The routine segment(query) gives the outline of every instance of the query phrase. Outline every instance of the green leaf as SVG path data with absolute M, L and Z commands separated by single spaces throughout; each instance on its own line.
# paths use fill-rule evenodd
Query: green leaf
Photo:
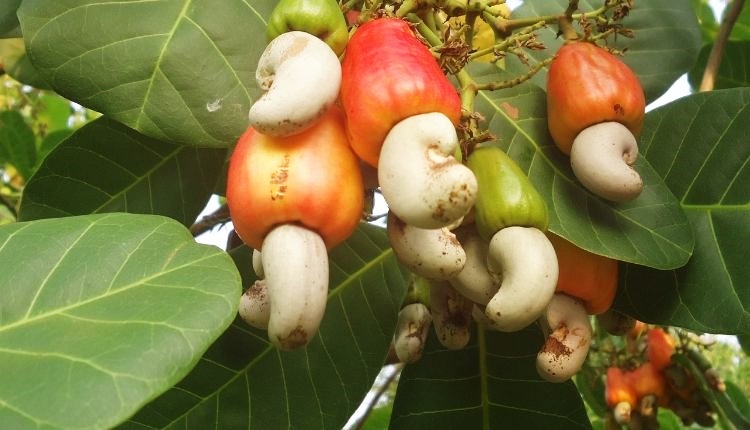
M 739 413 L 745 417 L 750 420 L 750 399 L 748 399 L 748 395 L 738 385 L 731 381 L 725 381 L 726 387 L 726 394 L 731 401 L 734 405 Z
M 123 425 L 122 429 L 181 429 L 185 428 L 230 430 L 254 428 L 259 429 L 301 428 L 308 429 L 340 429 L 358 406 L 371 387 L 382 366 L 391 341 L 397 315 L 409 275 L 397 264 L 383 229 L 363 224 L 349 240 L 331 251 L 331 286 L 326 312 L 318 335 L 305 349 L 292 352 L 282 352 L 271 346 L 264 331 L 252 329 L 238 319 L 207 352 L 190 375 Z M 237 260 L 248 261 L 247 256 Z
M 23 0 L 4 0 L 0 5 L 0 38 L 5 37 L 16 37 L 20 36 L 20 26 L 16 14 L 18 8 L 22 1 Z
M 648 101 L 653 101 L 666 91 L 679 77 L 688 71 L 695 61 L 701 46 L 701 34 L 690 0 L 650 0 L 637 2 L 634 8 L 622 23 L 627 28 L 634 30 L 635 38 L 631 39 L 620 36 L 611 46 L 621 49 L 628 49 L 622 60 L 633 69 L 640 79 Z M 512 14 L 515 18 L 562 14 L 568 5 L 568 0 L 555 0 L 553 1 L 527 1 Z M 551 56 L 562 43 L 562 39 L 556 36 L 557 26 L 553 25 L 546 29 L 539 31 L 539 39 L 548 49 L 531 53 L 531 65 Z M 601 7 L 602 1 L 584 0 L 579 2 L 579 11 L 588 12 Z M 529 69 L 512 56 L 508 56 L 508 62 L 512 71 L 517 72 Z M 546 69 L 532 79 L 538 86 L 545 87 L 546 79 Z
M 595 196 L 583 188 L 573 175 L 568 158 L 559 151 L 552 141 L 547 129 L 545 92 L 533 85 L 525 84 L 507 90 L 479 93 L 476 109 L 485 117 L 489 131 L 499 139 L 499 144 L 524 170 L 546 201 L 550 215 L 549 230 L 592 252 L 620 260 L 663 269 L 679 267 L 685 264 L 692 251 L 693 241 L 689 224 L 677 200 L 658 175 L 643 158 L 635 165 L 645 182 L 645 189 L 638 198 L 629 203 L 613 204 Z M 482 82 L 501 80 L 490 65 L 475 69 L 474 78 Z
M 572 381 L 557 384 L 542 381 L 536 371 L 536 355 L 544 339 L 536 325 L 515 333 L 503 333 L 487 331 L 479 328 L 473 332 L 471 342 L 463 350 L 451 351 L 442 348 L 431 329 L 422 360 L 405 367 L 400 377 L 392 414 L 390 429 L 486 429 L 497 428 L 520 429 L 578 429 L 591 427 L 581 397 Z
M 699 23 L 702 36 L 704 42 L 712 42 L 715 38 L 718 32 L 719 26 L 711 6 L 709 0 L 691 0 L 695 13 Z
M 745 355 L 746 355 L 750 356 L 750 334 L 743 334 L 741 335 L 737 335 L 737 340 L 742 350 L 744 351 Z
M 34 133 L 25 121 L 22 115 L 17 111 L 0 111 L 0 164 L 7 163 L 13 165 L 23 177 L 27 179 L 31 176 L 33 168 L 36 162 L 36 148 L 35 144 L 36 140 Z
M 750 287 L 747 282 L 750 277 L 750 267 L 746 261 L 750 250 L 750 147 L 747 143 L 747 125 L 750 121 L 750 88 L 715 91 L 691 95 L 648 113 L 641 141 L 642 154 L 652 165 L 681 202 L 695 233 L 695 251 L 687 266 L 673 271 L 658 271 L 635 265 L 621 265 L 621 284 L 616 301 L 617 308 L 645 322 L 677 326 L 713 333 L 742 334 L 750 332 Z
M 742 10 L 734 25 L 730 34 L 730 40 L 740 41 L 743 40 L 750 40 L 750 8 L 745 6 Z M 729 2 L 725 8 L 725 15 L 730 6 Z
M 739 42 L 727 42 L 714 85 L 714 89 L 722 89 L 747 86 L 750 86 L 750 41 L 743 41 Z M 700 86 L 703 75 L 713 44 L 710 44 L 703 47 L 696 63 L 688 74 L 689 81 L 694 90 L 697 90 Z
M 252 100 L 257 94 L 255 75 L 257 61 L 266 44 L 265 21 L 276 2 L 269 0 L 256 1 L 228 0 L 212 2 L 181 0 L 123 2 L 107 0 L 24 0 L 18 12 L 30 58 L 54 89 L 63 96 L 110 117 L 148 136 L 179 143 L 199 146 L 228 147 L 247 127 L 247 113 Z M 71 33 L 76 35 L 74 43 L 66 39 Z
M 31 63 L 26 53 L 23 39 L 19 38 L 11 38 L 7 39 L 0 39 L 0 61 L 3 65 L 5 70 L 9 76 L 21 83 L 42 89 L 49 89 L 50 87 L 44 80 L 40 73 Z
M 187 229 L 168 218 L 125 214 L 108 214 L 19 223 L 0 227 L 0 293 L 5 298 L 0 303 L 0 374 L 4 375 L 0 389 L 0 420 L 4 428 L 18 430 L 44 428 L 88 429 L 108 428 L 129 417 L 145 403 L 173 385 L 187 373 L 210 344 L 229 324 L 236 312 L 240 280 L 232 261 L 215 247 L 196 244 Z
M 74 132 L 73 130 L 68 129 L 64 130 L 60 130 L 54 131 L 48 134 L 41 142 L 39 146 L 38 153 L 38 163 L 41 163 L 51 151 L 66 139 L 70 137 Z
M 225 158 L 226 149 L 204 149 L 174 145 L 146 137 L 118 123 L 103 117 L 85 125 L 56 147 L 45 159 L 24 190 L 19 217 L 23 220 L 107 212 L 123 212 L 157 214 L 172 217 L 187 225 L 192 224 L 210 196 Z

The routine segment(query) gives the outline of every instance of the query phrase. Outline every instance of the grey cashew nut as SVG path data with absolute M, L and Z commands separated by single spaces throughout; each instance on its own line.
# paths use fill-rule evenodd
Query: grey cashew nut
M 487 263 L 488 270 L 500 285 L 498 290 L 485 307 L 485 315 L 495 323 L 495 327 L 500 331 L 508 332 L 519 331 L 539 318 L 554 294 L 559 273 L 556 254 L 552 245 L 544 233 L 533 227 L 510 226 L 499 230 L 490 241 Z
M 471 336 L 472 310 L 475 304 L 459 293 L 447 282 L 430 282 L 430 309 L 432 316 L 433 328 L 440 343 L 446 348 L 452 350 L 461 349 L 467 345 Z
M 262 262 L 270 303 L 270 315 L 268 325 L 268 337 L 273 344 L 283 350 L 290 350 L 305 346 L 316 334 L 325 311 L 328 291 L 329 274 L 327 250 L 324 241 L 316 232 L 294 224 L 284 224 L 274 228 L 264 239 L 262 247 Z
M 250 326 L 260 329 L 267 329 L 270 316 L 270 303 L 268 295 L 266 282 L 262 280 L 258 280 L 249 288 L 245 291 L 241 297 L 239 307 L 239 316 Z
M 638 146 L 634 136 L 623 124 L 616 122 L 604 122 L 589 127 L 580 132 L 574 141 L 570 154 L 570 161 L 573 172 L 583 186 L 593 193 L 605 199 L 617 202 L 624 202 L 632 200 L 639 196 L 643 188 L 643 182 L 639 174 L 632 166 L 638 155 Z
M 588 314 L 582 302 L 564 294 L 556 293 L 550 302 L 542 318 L 543 329 L 551 332 L 537 356 L 536 366 L 538 372 L 543 379 L 552 382 L 565 382 L 580 370 L 587 356 L 591 340 L 592 330 Z
M 399 360 L 404 363 L 413 363 L 419 360 L 422 356 L 426 340 L 431 324 L 432 319 L 429 308 L 421 303 L 412 303 L 403 307 L 399 312 L 393 342 L 395 353 Z
M 453 277 L 462 269 L 466 261 L 466 256 L 463 249 L 453 233 L 448 228 L 430 229 L 423 229 L 406 224 L 390 212 L 387 222 L 387 234 L 393 250 L 399 261 L 414 273 L 429 279 L 443 280 Z
M 378 165 L 378 178 L 382 193 L 391 211 L 407 224 L 424 229 L 433 229 L 448 226 L 456 222 L 469 212 L 475 202 L 477 191 L 477 181 L 472 171 L 452 156 L 458 147 L 458 138 L 454 126 L 448 117 L 441 113 L 434 112 L 409 117 L 394 125 L 387 135 L 381 149 Z
M 285 136 L 302 132 L 310 126 L 327 111 L 337 98 L 341 83 L 341 67 L 338 57 L 326 43 L 311 34 L 300 31 L 291 31 L 282 34 L 271 41 L 261 55 L 256 71 L 256 80 L 260 89 L 266 91 L 251 107 L 249 113 L 250 125 L 261 133 L 274 136 Z

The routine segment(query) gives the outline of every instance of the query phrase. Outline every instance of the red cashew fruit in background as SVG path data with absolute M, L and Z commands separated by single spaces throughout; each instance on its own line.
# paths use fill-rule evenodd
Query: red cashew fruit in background
M 646 353 L 647 353 L 648 360 L 657 370 L 661 371 L 671 364 L 671 358 L 675 351 L 676 343 L 674 338 L 667 332 L 660 328 L 650 328 L 647 333 Z

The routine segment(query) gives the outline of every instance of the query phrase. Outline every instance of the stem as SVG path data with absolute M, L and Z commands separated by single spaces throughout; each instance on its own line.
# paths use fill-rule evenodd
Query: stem
M 476 86 L 476 90 L 482 90 L 493 91 L 512 87 L 520 84 L 530 79 L 539 71 L 550 63 L 554 59 L 551 57 L 544 60 L 536 64 L 525 74 L 516 78 L 510 80 L 498 82 L 493 82 Z
M 548 15 L 535 17 L 511 19 L 498 18 L 493 21 L 491 20 L 487 22 L 498 26 L 497 29 L 504 32 L 511 32 L 517 29 L 533 25 L 539 22 L 543 22 L 548 24 L 556 22 L 565 14 Z M 589 12 L 573 14 L 570 15 L 571 20 L 579 20 L 583 18 L 595 18 L 601 15 L 609 9 L 610 7 L 606 5 Z
M 363 412 L 351 428 L 354 429 L 361 429 L 379 400 L 391 384 L 400 373 L 404 367 L 403 363 L 393 364 L 393 371 L 386 375 L 386 380 L 381 385 L 376 388 L 378 389 L 367 404 Z
M 217 225 L 225 223 L 229 220 L 229 211 L 227 205 L 223 205 L 211 214 L 205 216 L 199 221 L 193 224 L 189 229 L 194 238 L 212 229 Z
M 720 29 L 709 56 L 699 89 L 699 91 L 710 91 L 714 89 L 716 77 L 718 73 L 724 50 L 732 30 L 744 6 L 744 0 L 733 0 L 730 8 L 723 18 Z

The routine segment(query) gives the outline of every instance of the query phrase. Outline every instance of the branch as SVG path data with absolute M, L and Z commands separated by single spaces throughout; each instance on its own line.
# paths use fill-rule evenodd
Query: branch
M 356 421 L 350 428 L 358 430 L 362 428 L 366 420 L 376 405 L 378 401 L 389 387 L 391 384 L 400 373 L 404 366 L 403 363 L 393 365 L 393 369 L 390 373 L 386 375 L 386 379 L 377 389 L 361 414 Z
M 225 223 L 230 220 L 228 206 L 224 204 L 211 214 L 205 216 L 200 220 L 193 224 L 189 229 L 194 238 L 212 229 L 217 225 Z
M 731 32 L 742 10 L 744 4 L 744 0 L 733 0 L 730 8 L 723 18 L 721 26 L 709 56 L 699 89 L 700 92 L 713 90 L 723 55 L 724 50 L 729 38 Z

